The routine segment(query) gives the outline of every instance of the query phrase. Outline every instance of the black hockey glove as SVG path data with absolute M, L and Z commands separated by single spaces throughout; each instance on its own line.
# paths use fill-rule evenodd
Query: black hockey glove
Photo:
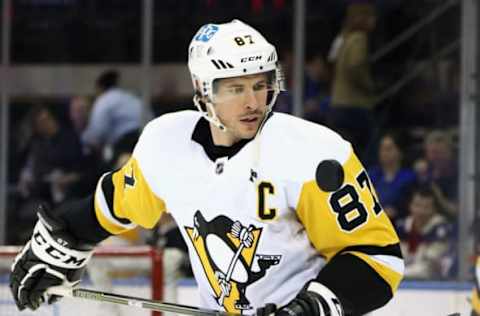
M 257 309 L 256 316 L 266 316 L 270 315 L 281 316 L 345 316 L 341 304 L 336 295 L 323 285 L 317 282 L 310 282 L 310 283 L 306 290 L 301 291 L 291 302 L 284 306 L 276 309 L 274 304 L 267 304 L 265 307 Z
M 81 245 L 66 231 L 64 226 L 60 221 L 49 216 L 44 208 L 40 206 L 37 214 L 39 219 L 34 229 L 31 239 L 17 256 L 12 265 L 12 272 L 10 276 L 10 287 L 15 301 L 19 310 L 27 308 L 35 310 L 44 302 L 52 303 L 60 297 L 54 296 L 47 297 L 46 290 L 50 287 L 62 284 L 72 286 L 78 283 L 82 275 L 86 265 L 91 256 L 93 247 L 89 245 Z

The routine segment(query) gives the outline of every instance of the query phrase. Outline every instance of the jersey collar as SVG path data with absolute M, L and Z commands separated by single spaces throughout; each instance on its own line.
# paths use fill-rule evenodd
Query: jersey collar
M 191 139 L 196 142 L 202 146 L 210 160 L 214 161 L 222 157 L 226 157 L 231 158 L 236 154 L 248 143 L 254 138 L 250 139 L 241 140 L 231 146 L 219 146 L 214 144 L 209 125 L 208 121 L 202 117 L 198 121 L 194 129 Z

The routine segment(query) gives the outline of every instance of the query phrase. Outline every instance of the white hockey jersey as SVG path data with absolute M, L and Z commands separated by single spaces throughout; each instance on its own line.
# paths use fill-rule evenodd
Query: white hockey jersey
M 316 277 L 323 265 L 336 254 L 348 247 L 361 246 L 385 246 L 397 244 L 399 240 L 390 222 L 378 203 L 376 194 L 364 169 L 354 153 L 350 144 L 329 129 L 286 114 L 276 113 L 268 119 L 257 138 L 249 142 L 232 157 L 224 157 L 212 162 L 199 143 L 191 139 L 194 129 L 201 116 L 196 111 L 184 111 L 158 117 L 146 126 L 130 160 L 123 168 L 104 177 L 112 177 L 113 190 L 105 187 L 100 180 L 95 195 L 95 211 L 99 222 L 105 230 L 115 234 L 131 229 L 137 225 L 150 228 L 156 224 L 163 212 L 169 212 L 175 219 L 188 246 L 192 266 L 204 307 L 247 314 L 266 303 L 284 304 L 292 299 L 308 281 Z M 401 279 L 404 264 L 400 258 L 387 255 L 370 255 L 354 249 L 349 251 L 363 260 L 379 274 L 395 292 Z M 317 164 L 326 159 L 334 159 L 342 163 L 345 173 L 344 185 L 335 192 L 322 192 L 314 181 Z

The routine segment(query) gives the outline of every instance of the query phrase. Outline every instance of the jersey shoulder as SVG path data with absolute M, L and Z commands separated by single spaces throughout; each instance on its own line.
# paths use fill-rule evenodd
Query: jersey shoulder
M 181 157 L 187 155 L 193 143 L 191 137 L 194 128 L 201 116 L 197 111 L 187 110 L 166 114 L 154 119 L 147 124 L 143 130 L 133 152 L 133 156 L 138 162 L 141 168 L 146 170 L 151 169 L 158 169 L 158 166 L 165 166 Z
M 196 123 L 201 116 L 198 111 L 190 110 L 181 111 L 164 114 L 148 122 L 143 131 L 149 133 L 153 131 L 157 132 L 161 132 L 166 129 L 170 129 L 182 131 L 193 131 Z
M 327 154 L 333 158 L 341 161 L 346 159 L 351 149 L 350 143 L 344 139 L 336 132 L 325 126 L 315 123 L 284 113 L 275 113 L 269 121 L 271 122 L 270 126 L 266 126 L 265 130 L 267 138 L 277 138 L 277 142 L 283 147 L 281 144 L 287 144 L 298 153 L 304 153 Z
M 174 147 L 169 149 L 175 149 L 175 144 L 181 144 L 182 140 L 189 141 L 194 128 L 201 115 L 196 111 L 190 110 L 181 111 L 165 114 L 150 121 L 144 128 L 137 144 L 138 149 L 153 146 L 157 148 L 160 146 L 172 146 Z
M 325 126 L 308 121 L 288 114 L 280 113 L 275 113 L 268 122 L 269 124 L 265 126 L 264 133 L 268 143 L 273 147 L 282 150 L 288 154 L 296 156 L 315 157 L 322 157 L 325 159 L 335 159 L 341 162 L 345 161 L 348 157 L 351 150 L 351 146 L 349 142 L 342 138 L 339 134 Z
M 352 153 L 352 148 L 349 142 L 345 140 L 338 134 L 332 130 L 324 126 L 304 120 L 288 114 L 280 113 L 275 113 L 267 122 L 262 133 L 262 144 L 264 155 L 276 157 L 272 163 L 269 162 L 274 173 L 284 173 L 287 178 L 303 181 L 314 176 L 316 168 L 321 161 L 329 159 L 337 160 L 340 164 L 344 164 L 349 158 Z M 289 165 L 289 169 L 284 167 Z

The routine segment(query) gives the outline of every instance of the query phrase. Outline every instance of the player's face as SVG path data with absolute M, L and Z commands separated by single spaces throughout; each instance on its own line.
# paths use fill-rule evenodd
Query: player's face
M 220 136 L 222 145 L 230 145 L 242 139 L 249 139 L 254 137 L 265 115 L 267 107 L 267 98 L 272 89 L 268 81 L 268 77 L 265 73 L 246 76 L 222 79 L 218 83 L 213 100 L 216 113 L 220 120 L 227 128 L 227 132 L 221 132 Z

